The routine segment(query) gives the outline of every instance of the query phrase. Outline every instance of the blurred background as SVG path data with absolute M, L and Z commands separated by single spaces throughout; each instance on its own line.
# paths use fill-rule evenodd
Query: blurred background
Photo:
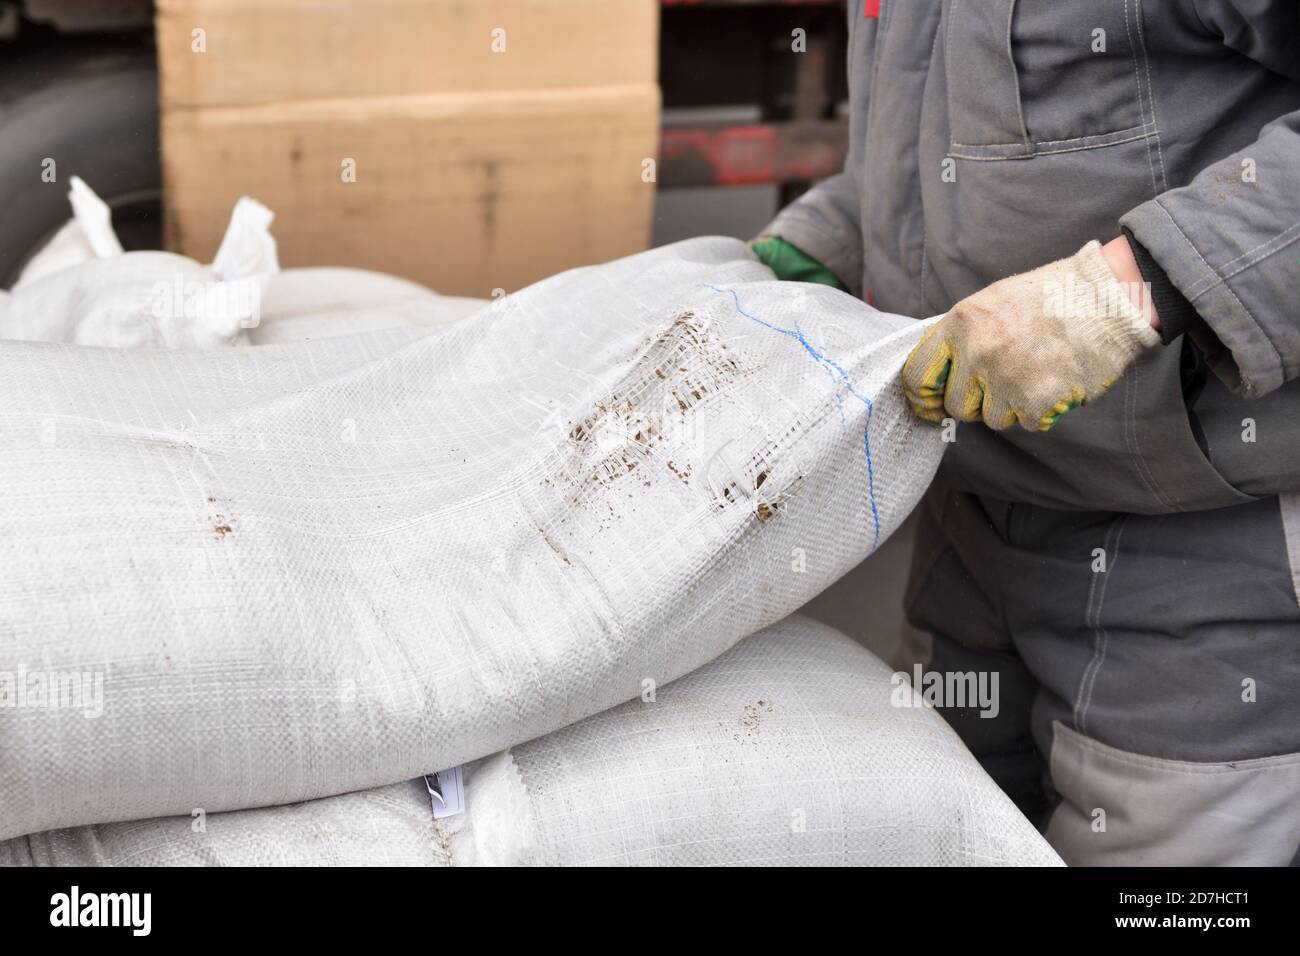
M 249 193 L 274 209 L 286 265 L 345 264 L 381 268 L 451 293 L 473 295 L 517 287 L 558 270 L 705 233 L 751 237 L 781 205 L 844 162 L 845 34 L 844 0 L 155 0 L 0 0 L 0 198 L 8 219 L 0 241 L 0 287 L 9 287 L 27 258 L 67 219 L 66 181 L 78 174 L 109 202 L 127 248 L 168 247 L 210 259 L 235 199 Z
M 444 293 L 481 297 L 515 289 L 555 272 L 701 234 L 752 238 L 783 204 L 842 167 L 847 145 L 845 0 L 24 0 L 0 0 L 0 288 L 9 288 L 27 262 L 69 218 L 68 179 L 79 175 L 112 207 L 114 227 L 127 249 L 166 248 L 210 262 L 236 199 L 249 194 L 271 207 L 283 266 L 346 265 L 401 275 Z M 870 561 L 813 602 L 812 612 L 890 659 L 897 644 L 911 536 L 908 527 Z

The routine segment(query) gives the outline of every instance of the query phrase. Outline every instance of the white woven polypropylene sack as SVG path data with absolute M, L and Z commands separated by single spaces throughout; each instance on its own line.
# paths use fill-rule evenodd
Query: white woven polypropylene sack
M 796 608 L 866 556 L 914 506 L 941 456 L 941 437 L 910 415 L 896 377 L 925 324 L 881 313 L 830 288 L 776 282 L 739 240 L 699 239 L 541 281 L 446 329 L 378 332 L 291 345 L 209 351 L 123 351 L 15 341 L 0 344 L 0 661 L 14 705 L 0 709 L 0 837 L 89 823 L 287 803 L 401 781 L 484 756 L 572 723 L 691 671 Z
M 111 224 L 111 209 L 80 178 L 72 176 L 69 197 L 73 216 L 28 263 L 10 295 L 0 291 L 0 338 L 118 347 L 209 347 L 246 344 L 275 344 L 399 327 L 441 325 L 472 314 L 484 306 L 485 300 L 439 295 L 414 282 L 376 272 L 345 268 L 279 269 L 277 246 L 270 229 L 274 214 L 248 196 L 238 201 L 212 266 L 179 256 L 154 252 L 125 254 Z M 76 266 L 87 266 L 70 275 L 47 282 L 40 281 Z
M 714 662 L 648 695 L 466 768 L 466 814 L 434 821 L 424 784 L 418 781 L 282 807 L 78 828 L 34 835 L 0 844 L 0 863 L 50 865 L 453 865 L 492 864 L 709 865 L 763 864 L 1054 865 L 1060 860 L 980 767 L 941 717 L 895 681 L 885 664 L 840 633 L 797 614 L 744 641 Z
M 247 196 L 238 200 L 214 262 L 206 266 L 184 256 L 152 251 L 125 253 L 112 229 L 109 207 L 75 176 L 69 195 L 75 217 L 30 261 L 10 294 L 0 294 L 0 338 L 123 348 L 213 348 L 248 342 L 247 330 L 258 324 L 260 306 L 272 278 L 279 272 L 276 244 L 269 230 L 273 215 L 266 207 Z
M 410 326 L 431 326 L 448 324 L 474 314 L 488 304 L 484 299 L 439 295 L 418 284 L 397 277 L 364 270 L 344 268 L 303 268 L 283 270 L 270 277 L 257 324 L 246 331 L 250 345 L 292 343 L 333 336 Z

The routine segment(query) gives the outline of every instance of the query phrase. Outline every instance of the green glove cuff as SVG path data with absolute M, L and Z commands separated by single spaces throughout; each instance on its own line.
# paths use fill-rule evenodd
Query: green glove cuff
M 808 282 L 828 285 L 845 292 L 848 288 L 825 266 L 793 245 L 776 236 L 762 236 L 748 242 L 750 248 L 760 260 L 772 270 L 780 280 Z

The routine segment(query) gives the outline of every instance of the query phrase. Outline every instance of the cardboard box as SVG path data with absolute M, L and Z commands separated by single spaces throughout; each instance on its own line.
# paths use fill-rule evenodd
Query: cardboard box
M 577 87 L 650 83 L 657 81 L 658 0 L 157 0 L 156 34 L 164 106 L 241 105 L 303 99 Z
M 564 269 L 618 257 L 647 247 L 655 186 L 642 180 L 643 161 L 657 154 L 660 92 L 654 83 L 569 89 L 304 101 L 237 107 L 164 110 L 162 127 L 170 246 L 205 262 L 212 258 L 236 198 L 253 195 L 277 213 L 273 227 L 284 266 L 343 265 L 374 269 L 413 279 L 445 293 L 488 297 L 495 288 L 511 290 Z M 346 162 L 354 162 L 355 182 L 348 182 Z

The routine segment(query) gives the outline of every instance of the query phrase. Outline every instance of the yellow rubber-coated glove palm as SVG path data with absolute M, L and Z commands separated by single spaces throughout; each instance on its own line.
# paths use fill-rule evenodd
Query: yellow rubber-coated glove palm
M 962 421 L 982 421 L 991 428 L 1002 429 L 1017 423 L 1028 429 L 1044 431 L 1052 427 L 1064 412 L 1097 396 L 1115 382 L 1143 349 L 1157 344 L 1160 338 L 1113 272 L 1095 240 L 1074 255 L 1023 274 L 1008 277 L 957 303 L 920 341 L 906 360 L 902 375 L 905 391 L 918 417 L 940 423 L 947 415 Z

